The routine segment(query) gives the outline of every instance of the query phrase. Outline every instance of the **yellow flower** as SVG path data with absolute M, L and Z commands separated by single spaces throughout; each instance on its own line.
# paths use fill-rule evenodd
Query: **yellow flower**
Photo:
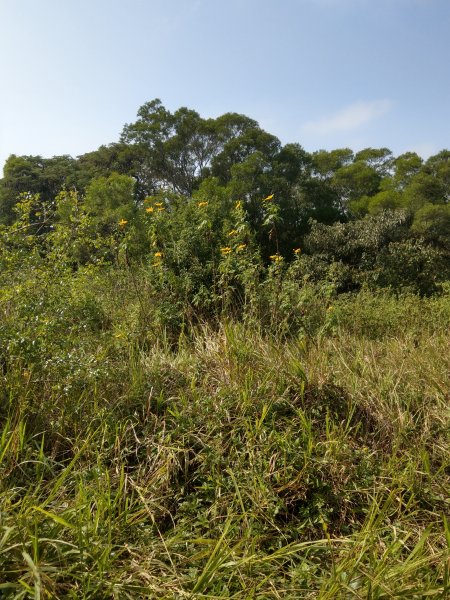
M 282 256 L 278 254 L 273 254 L 275 255 L 271 255 L 269 258 L 276 263 L 283 261 L 283 257 Z
M 154 255 L 156 257 L 162 257 L 163 255 L 163 253 L 159 251 L 157 252 L 155 252 Z
M 240 252 L 246 248 L 246 244 L 239 244 L 236 248 L 236 252 Z
M 154 212 L 154 207 L 148 207 L 145 209 L 147 213 L 151 213 Z
M 227 255 L 231 253 L 232 251 L 231 247 L 222 247 L 221 249 L 220 247 L 220 251 L 223 255 Z
M 235 207 L 237 210 L 241 209 L 242 205 L 242 201 L 240 200 L 238 200 L 235 205 Z
M 164 211 L 165 209 L 166 208 L 161 206 L 158 208 L 158 212 Z
M 128 222 L 128 221 L 122 218 L 119 222 L 120 223 L 118 223 L 120 227 L 124 227 Z
M 293 250 L 294 254 L 299 255 L 301 252 L 301 248 L 297 248 Z
M 204 207 L 208 205 L 208 202 L 206 201 L 200 201 L 202 202 L 198 202 L 197 205 L 200 208 Z
M 238 234 L 237 233 L 237 231 L 233 229 L 234 230 L 232 230 L 226 235 L 231 236 Z
M 263 201 L 270 201 L 274 198 L 274 194 L 272 194 L 268 196 L 263 199 Z
M 163 203 L 162 202 L 159 202 L 155 203 L 155 206 L 158 207 L 162 207 L 163 205 Z

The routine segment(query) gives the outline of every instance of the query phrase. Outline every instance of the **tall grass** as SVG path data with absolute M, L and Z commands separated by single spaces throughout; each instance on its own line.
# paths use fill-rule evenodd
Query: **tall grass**
M 448 375 L 450 371 L 449 339 L 450 307 L 448 296 L 432 299 L 374 294 L 318 300 L 315 306 L 303 305 L 306 327 L 286 328 L 268 330 L 265 325 L 223 318 L 205 324 L 187 317 L 173 329 L 154 320 L 159 307 L 143 279 L 132 285 L 118 272 L 109 278 L 91 274 L 73 275 L 71 286 L 60 290 L 56 281 L 2 300 L 2 402 L 0 417 L 0 594 L 7 599 L 31 598 L 90 599 L 141 598 L 330 599 L 447 598 L 450 594 L 449 556 L 450 422 Z

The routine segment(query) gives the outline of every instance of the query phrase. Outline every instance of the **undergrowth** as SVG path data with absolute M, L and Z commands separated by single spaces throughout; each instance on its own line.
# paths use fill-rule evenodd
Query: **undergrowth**
M 229 314 L 206 320 L 191 308 L 171 306 L 138 269 L 118 268 L 44 274 L 31 270 L 3 288 L 1 300 L 0 515 L 0 594 L 6 599 L 84 599 L 143 598 L 328 599 L 447 598 L 450 594 L 449 550 L 450 473 L 449 344 L 450 303 L 447 295 L 431 298 L 363 290 L 355 295 L 337 295 L 312 284 L 280 291 L 280 306 L 266 305 L 267 320 L 252 306 L 246 316 Z

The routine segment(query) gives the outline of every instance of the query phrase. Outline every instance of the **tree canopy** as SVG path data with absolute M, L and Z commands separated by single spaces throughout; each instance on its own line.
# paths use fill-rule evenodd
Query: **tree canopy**
M 89 231 L 100 239 L 113 235 L 118 222 L 131 223 L 135 234 L 128 240 L 128 249 L 142 256 L 155 241 L 156 229 L 145 220 L 152 213 L 166 211 L 172 220 L 165 225 L 177 247 L 181 248 L 177 239 L 197 239 L 192 227 L 199 215 L 188 206 L 207 205 L 214 211 L 196 225 L 203 238 L 193 246 L 186 241 L 192 257 L 202 248 L 200 261 L 208 261 L 203 242 L 211 243 L 235 217 L 233 211 L 238 203 L 245 212 L 246 243 L 252 240 L 265 262 L 272 256 L 292 257 L 293 249 L 301 247 L 316 258 L 318 273 L 326 264 L 337 263 L 365 270 L 390 269 L 391 277 L 383 279 L 390 285 L 402 277 L 395 275 L 395 256 L 411 251 L 438 266 L 447 263 L 450 255 L 450 151 L 443 150 L 425 161 L 413 151 L 395 157 L 388 148 L 366 148 L 355 152 L 349 148 L 308 152 L 298 143 L 283 144 L 275 135 L 263 130 L 255 120 L 245 115 L 230 112 L 215 118 L 202 118 L 197 111 L 184 107 L 171 112 L 157 98 L 140 107 L 135 121 L 125 125 L 119 140 L 74 158 L 66 155 L 49 158 L 11 155 L 6 162 L 0 185 L 0 223 L 9 227 L 23 217 L 24 201 L 30 210 L 31 224 L 42 233 L 60 230 L 71 223 L 72 233 L 81 211 L 90 220 Z M 89 251 L 84 251 L 84 260 L 89 260 Z M 361 278 L 353 274 L 353 285 Z M 441 279 L 446 277 L 444 267 Z

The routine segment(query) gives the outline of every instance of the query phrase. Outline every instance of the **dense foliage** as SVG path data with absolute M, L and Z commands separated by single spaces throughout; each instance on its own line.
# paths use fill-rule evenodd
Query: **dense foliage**
M 226 598 L 321 599 L 447 598 L 450 593 L 450 498 L 449 325 L 450 211 L 450 152 L 444 151 L 424 162 L 412 152 L 395 158 L 387 149 L 319 151 L 310 155 L 296 144 L 283 145 L 246 116 L 231 114 L 206 120 L 185 107 L 172 114 L 156 100 L 141 107 L 136 123 L 126 125 L 119 142 L 77 158 L 9 157 L 0 186 L 0 593 L 6 599 Z
M 180 274 L 181 269 L 195 265 L 196 286 L 211 288 L 212 273 L 218 274 L 219 248 L 231 245 L 233 257 L 236 245 L 245 243 L 265 268 L 273 255 L 279 255 L 290 264 L 295 249 L 302 248 L 302 269 L 315 279 L 334 278 L 342 291 L 358 289 L 364 284 L 377 287 L 406 288 L 426 295 L 438 291 L 441 283 L 449 279 L 450 251 L 450 151 L 443 151 L 424 162 L 415 152 L 394 157 L 389 150 L 368 148 L 355 153 L 348 149 L 307 153 L 299 144 L 282 145 L 276 137 L 262 130 L 254 120 L 231 112 L 214 119 L 202 119 L 197 112 L 183 107 L 171 114 L 157 99 L 140 107 L 136 122 L 125 125 L 120 141 L 74 159 L 67 156 L 47 158 L 13 155 L 7 160 L 0 186 L 0 221 L 7 227 L 14 226 L 23 213 L 20 202 L 29 202 L 29 231 L 39 235 L 50 234 L 42 244 L 47 252 L 65 236 L 73 251 L 66 254 L 74 267 L 112 256 L 111 236 L 127 250 L 127 259 L 151 261 L 153 249 L 166 255 L 165 267 Z M 241 229 L 237 238 L 227 237 L 238 225 Z M 234 212 L 238 202 L 243 213 Z M 123 229 L 118 233 L 118 223 L 123 221 Z M 92 247 L 94 237 L 99 248 Z

